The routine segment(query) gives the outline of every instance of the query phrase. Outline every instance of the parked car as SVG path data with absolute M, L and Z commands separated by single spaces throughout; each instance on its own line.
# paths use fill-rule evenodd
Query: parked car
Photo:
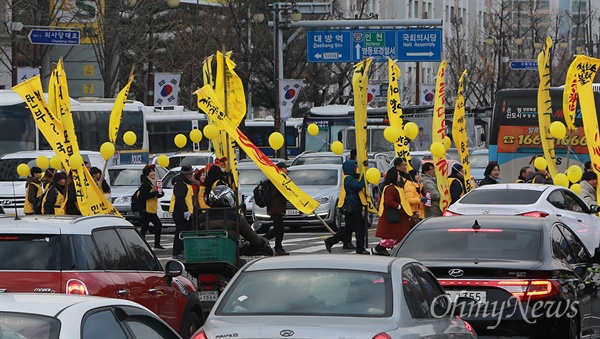
M 110 179 L 109 182 L 111 189 L 111 201 L 114 207 L 118 210 L 121 215 L 131 222 L 135 222 L 139 221 L 140 217 L 139 213 L 131 211 L 131 197 L 141 185 L 141 179 L 142 171 L 147 164 L 131 164 L 129 165 L 115 165 L 108 168 L 109 175 Z M 156 178 L 159 179 L 163 177 L 168 171 L 164 168 L 156 165 Z
M 461 318 L 469 322 L 479 335 L 574 339 L 586 335 L 597 338 L 600 325 L 600 300 L 598 296 L 599 280 L 595 272 L 600 261 L 600 248 L 596 248 L 593 257 L 578 236 L 564 223 L 556 217 L 535 218 L 520 216 L 477 215 L 448 218 L 428 218 L 414 227 L 392 253 L 393 256 L 414 258 L 430 269 L 452 298 L 463 297 L 474 299 L 461 310 Z
M 340 155 L 336 154 L 332 152 L 319 152 L 305 151 L 294 158 L 292 162 L 291 166 L 303 165 L 316 164 L 335 164 L 342 165 L 344 161 L 348 160 L 351 152 L 344 152 Z
M 342 178 L 342 166 L 331 164 L 315 164 L 313 165 L 298 165 L 290 166 L 288 175 L 295 184 L 306 193 L 318 201 L 321 205 L 314 211 L 335 231 L 341 224 L 342 220 L 342 216 L 338 213 L 337 204 Z M 298 210 L 289 202 L 286 203 L 286 214 L 284 217 L 285 226 L 297 228 L 303 225 L 311 225 L 315 226 L 322 225 L 321 221 L 313 215 L 307 215 Z M 266 208 L 253 204 L 253 219 L 262 223 L 270 223 L 270 216 L 266 213 Z
M 27 164 L 30 168 L 36 165 L 36 160 L 38 156 L 45 156 L 49 159 L 56 155 L 54 151 L 50 150 L 44 151 L 24 151 L 6 154 L 0 156 L 0 206 L 4 209 L 5 213 L 14 215 L 16 210 L 17 215 L 24 215 L 23 210 L 25 199 L 25 188 L 26 178 L 19 176 L 16 169 L 18 165 L 22 163 Z M 80 151 L 82 158 L 93 166 L 104 169 L 105 160 L 99 152 L 87 151 Z M 111 176 L 107 175 L 105 179 L 109 180 Z
M 477 186 L 479 183 L 485 177 L 484 173 L 487 166 L 489 162 L 489 149 L 477 149 L 472 151 L 471 151 L 469 156 L 470 162 L 471 175 L 474 179 Z M 506 182 L 510 182 L 508 174 L 504 176 L 507 178 Z
M 261 181 L 266 180 L 266 177 L 260 169 L 252 162 L 244 162 L 239 164 L 238 163 L 239 185 L 240 193 L 245 206 L 244 207 L 244 214 L 249 223 L 252 223 L 253 219 L 252 213 L 254 201 L 253 198 L 253 190 Z
M 96 297 L 54 294 L 26 293 L 0 293 L 0 332 L 3 338 L 54 338 L 61 339 L 94 338 L 164 338 L 173 339 L 181 337 L 163 321 L 148 309 L 135 302 Z
M 587 206 L 574 192 L 561 186 L 534 184 L 521 184 L 511 183 L 505 184 L 485 185 L 469 192 L 446 210 L 443 216 L 472 215 L 520 215 L 534 217 L 556 216 L 578 234 L 591 254 L 600 244 L 600 218 L 593 214 L 600 211 L 598 206 Z
M 447 338 L 476 338 L 476 334 L 464 320 L 448 315 L 435 318 L 428 313 L 424 314 L 423 309 L 450 307 L 444 291 L 429 270 L 413 259 L 322 254 L 318 255 L 301 255 L 254 260 L 242 268 L 227 287 L 211 311 L 203 327 L 194 335 L 194 339 L 235 337 L 244 338 L 377 338 L 424 337 Z
M 116 216 L 100 215 L 83 217 L 69 216 L 54 217 L 37 215 L 20 217 L 17 221 L 14 217 L 0 216 L 0 290 L 7 292 L 24 292 L 78 294 L 97 296 L 135 301 L 151 310 L 185 338 L 198 329 L 202 323 L 202 311 L 197 291 L 192 281 L 181 275 L 184 269 L 183 263 L 172 260 L 167 262 L 164 269 L 154 253 L 130 222 Z
M 169 157 L 169 163 L 168 170 L 177 167 L 181 167 L 185 165 L 189 165 L 193 167 L 203 167 L 208 164 L 214 163 L 216 156 L 213 152 L 183 152 L 179 153 L 176 153 L 170 156 Z M 156 164 L 158 157 L 154 157 L 152 161 Z

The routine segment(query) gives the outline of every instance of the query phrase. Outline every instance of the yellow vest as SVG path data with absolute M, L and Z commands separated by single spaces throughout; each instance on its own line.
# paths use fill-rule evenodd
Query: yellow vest
M 65 215 L 64 203 L 66 202 L 65 196 L 57 190 L 57 194 L 55 203 L 54 204 L 54 214 L 57 215 Z M 48 195 L 46 194 L 42 202 L 42 206 L 44 206 L 46 202 Z M 43 214 L 45 214 L 45 212 L 43 209 Z M 66 186 L 65 189 L 66 191 Z
M 191 185 L 184 182 L 183 182 L 187 187 L 187 193 L 185 199 L 189 214 L 194 212 L 193 197 L 193 189 Z M 174 211 L 175 204 L 176 198 L 175 194 L 173 194 L 170 203 L 169 212 L 173 213 Z
M 33 214 L 34 212 L 33 205 L 32 203 L 28 201 L 28 195 L 30 187 L 31 189 L 31 185 L 37 186 L 37 191 L 36 198 L 40 197 L 43 193 L 42 188 L 40 184 L 31 181 L 26 190 L 25 200 L 24 209 L 24 213 L 27 214 Z
M 458 178 L 448 178 L 448 187 L 450 188 L 451 184 L 452 186 L 453 181 L 458 180 L 458 181 L 461 186 L 462 190 L 460 196 L 460 197 L 464 196 L 466 189 L 462 181 L 457 179 Z
M 337 207 L 340 208 L 344 205 L 346 194 L 345 187 L 344 182 L 345 184 L 345 179 L 348 175 L 343 175 L 342 179 L 342 183 L 340 189 L 339 199 L 338 202 Z M 362 191 L 359 191 L 359 198 L 363 206 L 366 206 L 367 204 L 366 194 L 365 194 L 364 190 L 360 190 Z
M 381 200 L 379 204 L 379 206 L 378 215 L 381 217 L 383 213 L 384 209 L 385 201 L 385 191 L 391 186 L 395 187 L 398 192 L 403 210 L 410 216 L 412 216 L 413 212 L 409 202 L 408 201 L 405 195 L 404 189 L 398 186 L 392 184 L 388 184 L 390 185 L 385 186 L 383 190 Z
M 148 213 L 156 214 L 158 209 L 157 206 L 158 196 L 157 198 L 156 196 L 146 200 L 146 206 L 145 211 Z M 150 193 L 155 192 L 156 190 L 154 186 L 152 185 L 151 184 L 152 187 L 150 191 Z

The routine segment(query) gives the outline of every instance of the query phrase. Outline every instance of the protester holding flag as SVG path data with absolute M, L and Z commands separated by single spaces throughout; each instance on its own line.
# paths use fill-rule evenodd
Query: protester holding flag
M 53 178 L 53 182 L 50 187 L 44 198 L 42 203 L 43 207 L 43 214 L 49 214 L 64 215 L 64 211 L 62 208 L 66 193 L 65 185 L 67 177 L 65 173 L 61 172 L 56 172 Z
M 50 167 L 48 168 L 47 168 L 41 180 L 42 186 L 45 193 L 51 186 L 53 182 L 53 177 L 57 170 L 51 167 Z
M 204 197 L 206 202 L 208 201 L 208 197 L 210 193 L 213 188 L 219 185 L 228 185 L 228 181 L 226 168 L 226 164 L 227 158 L 223 157 L 215 160 L 213 166 L 211 166 L 206 176 L 205 183 Z
M 96 184 L 102 191 L 107 199 L 110 199 L 111 189 L 109 185 L 102 174 L 102 171 L 97 167 L 90 167 L 89 171 L 94 180 Z
M 287 200 L 274 184 L 269 181 L 271 196 L 269 203 L 267 206 L 267 213 L 273 222 L 273 228 L 268 231 L 265 235 L 265 238 L 269 240 L 275 237 L 275 253 L 277 256 L 290 254 L 284 250 L 282 246 L 282 242 L 284 234 L 284 224 L 283 217 L 286 212 L 286 206 Z M 283 173 L 288 174 L 287 166 L 285 162 L 280 162 L 276 165 Z
M 466 192 L 463 168 L 462 164 L 456 162 L 452 164 L 450 177 L 448 177 L 450 194 L 451 200 L 450 204 L 452 204 L 459 200 Z
M 66 193 L 65 204 L 64 211 L 65 209 L 65 214 L 70 215 L 82 215 L 77 202 L 76 189 L 72 171 L 70 171 L 68 177 L 66 185 Z
M 191 166 L 185 164 L 181 169 L 179 174 L 172 179 L 173 187 L 173 194 L 171 198 L 169 212 L 173 213 L 173 219 L 175 223 L 176 227 L 174 238 L 172 256 L 177 259 L 181 259 L 184 250 L 183 245 L 183 240 L 179 238 L 180 232 L 192 229 L 192 218 L 194 211 L 193 193 L 192 182 L 192 177 L 194 172 Z
M 40 180 L 42 176 L 42 171 L 38 166 L 33 166 L 30 171 L 30 176 L 27 177 L 26 182 L 26 197 L 24 207 L 24 214 L 39 214 L 40 211 L 35 211 L 35 204 L 36 200 L 42 196 L 43 192 Z

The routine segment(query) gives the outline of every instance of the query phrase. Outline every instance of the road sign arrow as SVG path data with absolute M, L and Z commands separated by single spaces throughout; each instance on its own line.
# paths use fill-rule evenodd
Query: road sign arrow
M 434 53 L 430 51 L 428 52 L 407 52 L 406 55 L 409 56 L 415 56 L 413 57 L 420 56 L 431 57 L 435 54 Z
M 356 51 L 355 58 L 357 59 L 361 59 L 361 52 L 360 54 L 361 45 L 357 43 L 355 46 Z
M 321 53 L 317 53 L 316 55 L 315 53 L 315 58 L 317 59 L 321 59 L 322 58 L 322 54 Z

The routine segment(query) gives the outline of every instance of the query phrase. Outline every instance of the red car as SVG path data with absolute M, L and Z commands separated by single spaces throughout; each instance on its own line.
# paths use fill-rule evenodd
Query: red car
M 194 284 L 187 278 L 180 276 L 184 269 L 183 264 L 177 261 L 169 261 L 164 270 L 157 258 L 145 241 L 130 223 L 116 216 L 101 215 L 88 217 L 64 216 L 37 216 L 15 217 L 0 216 L 0 292 L 23 292 L 79 294 L 131 300 L 149 308 L 186 339 L 203 324 L 201 304 Z

